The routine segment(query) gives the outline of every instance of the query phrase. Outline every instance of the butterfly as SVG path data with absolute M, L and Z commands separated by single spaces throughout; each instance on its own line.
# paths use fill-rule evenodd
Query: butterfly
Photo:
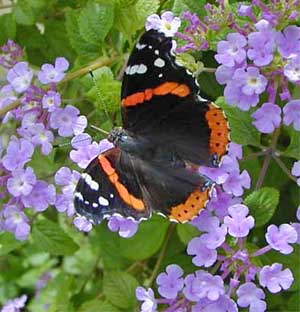
M 217 166 L 226 152 L 229 141 L 229 127 L 222 110 L 200 96 L 199 86 L 195 79 L 184 67 L 177 63 L 174 53 L 174 43 L 171 38 L 156 30 L 149 30 L 143 34 L 131 54 L 124 75 L 121 94 L 121 108 L 123 127 L 113 129 L 107 138 L 115 146 L 94 158 L 81 176 L 75 191 L 74 203 L 77 213 L 96 225 L 113 214 L 136 220 L 148 219 L 153 212 L 167 216 L 171 221 L 184 222 L 189 221 L 200 213 L 209 198 L 209 192 L 213 186 L 210 180 L 199 173 L 200 166 Z

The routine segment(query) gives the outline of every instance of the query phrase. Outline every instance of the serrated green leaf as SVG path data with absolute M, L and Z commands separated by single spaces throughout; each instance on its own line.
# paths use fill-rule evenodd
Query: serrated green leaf
M 2 45 L 6 43 L 8 39 L 15 39 L 16 33 L 16 23 L 13 14 L 4 14 L 0 16 L 0 23 L 1 27 L 0 36 L 0 45 Z
M 180 241 L 186 244 L 193 238 L 197 236 L 199 236 L 200 233 L 198 229 L 192 225 L 187 223 L 185 224 L 177 224 L 176 230 L 177 228 L 177 233 L 180 239 Z
M 1 233 L 0 234 L 0 256 L 2 256 L 7 254 L 10 252 L 19 248 L 23 245 L 24 245 L 24 242 L 16 240 L 13 234 L 7 232 L 3 232 Z
M 278 190 L 270 187 L 265 187 L 253 192 L 246 197 L 244 201 L 245 205 L 249 206 L 250 213 L 255 219 L 255 226 L 257 227 L 261 226 L 265 224 L 270 220 L 274 213 L 279 202 L 279 196 L 280 194 Z
M 120 109 L 120 104 L 121 82 L 114 79 L 112 71 L 107 67 L 103 67 L 97 71 L 97 75 L 95 75 L 95 80 L 96 84 L 87 94 L 90 98 L 94 102 L 97 109 L 100 110 L 105 110 L 109 112 L 114 112 Z
M 35 22 L 35 13 L 33 8 L 27 1 L 23 0 L 24 1 L 20 0 L 22 1 L 18 1 L 14 7 L 13 11 L 15 16 L 15 19 L 18 24 L 25 25 L 33 25 Z
M 252 124 L 252 120 L 249 112 L 242 111 L 237 107 L 233 107 L 225 104 L 223 96 L 217 99 L 216 104 L 224 110 L 226 115 L 228 119 L 231 130 L 230 134 L 232 141 L 242 145 L 260 146 L 260 134 L 255 128 Z
M 135 294 L 135 290 L 138 286 L 138 283 L 136 279 L 128 273 L 120 271 L 111 271 L 109 272 L 105 272 L 104 278 L 103 289 L 105 295 L 109 301 L 113 303 L 117 307 L 125 309 L 129 309 L 134 307 L 136 303 Z
M 70 43 L 73 48 L 77 53 L 77 54 L 81 56 L 85 56 L 89 58 L 93 58 L 94 57 L 99 56 L 100 47 L 97 42 L 92 43 L 88 42 L 80 35 L 78 22 L 79 12 L 81 11 L 75 10 L 70 9 L 66 11 L 66 19 L 65 23 L 66 29 Z
M 282 154 L 286 156 L 291 157 L 298 159 L 300 159 L 300 131 L 297 131 L 293 129 L 290 129 L 290 143 L 286 150 L 282 153 Z
M 59 226 L 59 225 L 51 221 L 47 220 L 38 220 L 33 227 L 32 235 L 34 242 L 39 249 L 43 251 L 49 252 L 50 254 L 57 255 L 70 255 L 74 253 L 79 247 L 72 239 L 72 238 L 65 233 Z
M 67 34 L 65 31 L 65 22 L 60 20 L 53 20 L 53 18 L 50 22 L 46 21 L 44 24 L 45 27 L 44 36 L 46 43 L 44 47 L 43 51 L 47 58 L 52 61 L 58 56 L 63 56 L 67 58 L 70 62 L 73 60 L 74 56 L 73 50 L 72 50 L 68 40 Z
M 161 217 L 157 216 L 153 216 L 150 220 L 140 223 L 138 231 L 133 237 L 126 239 L 120 239 L 120 248 L 119 252 L 125 257 L 129 259 L 136 260 L 140 260 L 145 259 L 155 254 L 160 248 L 164 240 L 166 232 L 170 223 L 169 221 Z
M 101 300 L 102 299 L 94 299 L 83 303 L 79 308 L 77 311 L 78 312 L 93 312 L 97 311 L 106 312 L 118 312 L 120 311 L 117 307 L 113 306 L 110 302 Z
M 160 4 L 159 0 L 138 0 L 136 3 L 136 10 L 138 15 L 137 18 L 137 23 L 139 23 L 140 27 L 143 27 L 145 23 L 146 18 L 150 15 L 154 13 L 158 10 Z
M 113 24 L 114 16 L 114 2 L 104 2 L 100 3 L 94 2 L 89 2 L 86 7 L 81 10 L 78 19 L 78 24 L 81 37 L 85 39 L 89 43 L 93 43 L 91 44 L 102 42 L 105 38 L 111 28 Z

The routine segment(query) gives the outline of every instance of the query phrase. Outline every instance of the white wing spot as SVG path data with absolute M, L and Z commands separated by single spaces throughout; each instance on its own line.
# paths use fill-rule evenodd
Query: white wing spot
M 125 73 L 128 75 L 130 71 L 130 68 L 132 67 L 128 66 L 127 66 L 125 70 Z
M 98 205 L 97 203 L 93 203 L 92 205 L 95 209 L 96 207 L 97 209 Z
M 163 74 L 161 73 L 157 76 L 160 78 L 164 77 L 163 76 Z
M 152 49 L 152 46 L 150 44 L 148 47 L 150 48 L 148 49 Z
M 99 200 L 99 204 L 103 206 L 108 206 L 109 205 L 109 201 L 105 198 L 101 196 L 100 195 L 98 202 Z
M 137 69 L 136 73 L 141 74 L 143 74 L 147 72 L 147 66 L 143 64 L 140 64 L 139 68 Z
M 154 66 L 161 68 L 165 66 L 165 61 L 163 59 L 159 58 L 157 58 L 154 62 Z
M 110 196 L 110 198 L 113 198 L 114 196 L 115 195 L 111 193 Z
M 83 201 L 83 197 L 81 193 L 79 192 L 75 192 L 74 196 L 80 200 Z
M 156 49 L 154 52 L 156 55 L 159 55 L 159 50 Z
M 129 71 L 129 75 L 134 75 L 136 72 L 139 66 L 140 65 L 135 65 L 131 66 L 131 67 Z
M 144 44 L 137 43 L 136 46 L 137 49 L 140 50 L 141 50 L 147 46 L 148 45 Z
M 98 191 L 99 189 L 99 185 L 96 181 L 95 182 L 89 174 L 85 173 L 84 174 L 83 172 L 82 177 L 88 186 L 93 190 Z
M 89 205 L 89 201 L 85 200 L 84 203 L 87 205 Z

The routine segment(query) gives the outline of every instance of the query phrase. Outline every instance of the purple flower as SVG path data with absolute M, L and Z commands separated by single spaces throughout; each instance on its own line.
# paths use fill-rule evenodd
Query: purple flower
M 83 132 L 87 125 L 87 120 L 85 116 L 79 116 L 78 118 L 79 111 L 77 108 L 71 105 L 68 105 L 64 108 L 58 108 L 51 113 L 50 120 L 50 126 L 54 129 L 58 129 L 58 134 L 63 137 L 73 136 L 73 134 L 77 135 Z
M 208 299 L 213 301 L 218 300 L 220 296 L 224 294 L 225 290 L 224 289 L 224 282 L 220 276 L 214 276 L 207 272 L 200 270 L 195 272 L 196 275 L 192 274 L 187 275 L 184 281 L 185 285 L 183 292 L 186 298 L 191 301 L 199 301 L 199 300 L 207 297 Z
M 300 54 L 300 27 L 294 26 L 296 25 L 292 25 L 287 27 L 283 30 L 283 33 L 279 32 L 278 31 L 276 39 L 277 43 L 277 48 L 282 57 L 287 58 L 287 59 L 295 56 Z
M 268 82 L 266 78 L 262 75 L 260 73 L 258 68 L 254 67 L 249 67 L 245 69 L 240 68 L 236 70 L 232 78 L 240 83 L 242 93 L 248 96 L 250 96 L 256 94 L 260 94 L 265 91 Z
M 277 293 L 281 291 L 281 289 L 287 290 L 292 284 L 294 279 L 293 278 L 292 272 L 288 269 L 282 270 L 282 264 L 276 263 L 275 263 L 270 266 L 269 265 L 265 266 L 260 270 L 259 277 L 259 282 L 262 287 L 267 287 L 270 292 L 273 293 Z
M 285 125 L 288 125 L 293 124 L 294 129 L 298 131 L 300 130 L 300 100 L 292 100 L 286 104 L 283 108 L 284 118 L 283 116 L 283 121 Z
M 278 228 L 276 225 L 272 225 L 268 226 L 266 235 L 265 236 L 266 239 L 271 248 L 280 252 L 284 254 L 289 254 L 293 251 L 293 247 L 292 247 L 288 244 L 294 243 L 298 240 L 298 235 L 296 231 L 291 225 L 287 224 L 281 224 Z
M 291 172 L 293 176 L 295 176 L 297 179 L 297 183 L 300 187 L 300 161 L 295 161 L 297 162 L 294 162 Z M 299 208 L 298 210 L 300 211 Z
M 247 171 L 245 169 L 240 175 L 239 171 L 235 171 L 231 172 L 228 178 L 223 185 L 223 187 L 224 191 L 235 196 L 241 196 L 243 193 L 243 188 L 249 189 L 251 181 L 250 182 L 250 177 Z
M 228 208 L 229 217 L 228 215 L 224 219 L 224 224 L 228 227 L 228 231 L 231 236 L 238 238 L 246 237 L 249 233 L 250 229 L 254 227 L 254 219 L 251 215 L 247 217 L 249 210 L 247 206 L 241 204 L 237 204 Z
M 236 293 L 237 293 L 238 298 L 237 302 L 240 307 L 248 307 L 249 305 L 249 312 L 262 312 L 266 310 L 266 303 L 261 299 L 265 299 L 265 295 L 263 291 L 259 288 L 257 288 L 255 284 L 251 282 L 247 282 L 239 287 Z
M 18 139 L 14 136 L 13 136 L 10 141 L 6 151 L 6 155 L 3 157 L 2 162 L 3 165 L 6 169 L 11 171 L 24 166 L 24 164 L 30 161 L 32 155 L 34 151 L 34 147 L 33 146 L 28 140 L 22 139 Z
M 240 68 L 244 69 L 247 65 L 246 61 L 241 63 L 237 63 L 232 67 L 230 67 L 223 65 L 218 66 L 218 67 L 215 73 L 216 79 L 218 83 L 222 85 L 227 83 L 232 80 L 233 75 L 235 71 L 239 68 Z
M 22 311 L 20 309 L 24 307 L 27 300 L 27 295 L 23 295 L 20 297 L 8 300 L 4 305 L 1 310 L 1 312 L 18 312 Z
M 218 312 L 238 312 L 237 306 L 235 302 L 226 295 L 221 295 L 218 300 L 213 301 L 206 298 L 205 299 L 201 299 L 197 304 L 192 307 L 192 312 L 200 312 L 198 311 L 205 312 L 211 312 L 209 311 Z
M 57 194 L 55 204 L 55 208 L 56 208 L 58 212 L 66 212 L 67 216 L 71 216 L 74 215 L 75 211 L 74 204 L 74 197 L 73 193 L 71 194 L 65 193 L 63 194 Z M 79 223 L 81 222 L 79 221 L 78 221 Z
M 22 195 L 25 196 L 31 193 L 32 190 L 36 182 L 36 177 L 34 172 L 32 168 L 30 167 L 25 168 L 27 169 L 18 169 L 12 172 L 12 177 L 9 178 L 7 182 L 7 188 L 10 194 L 17 197 Z
M 218 184 L 222 184 L 223 183 L 227 180 L 228 176 L 228 174 L 222 167 L 218 167 L 216 168 L 212 167 L 200 166 L 199 171 L 200 174 L 205 176 Z
M 111 231 L 116 232 L 118 231 L 120 236 L 124 238 L 128 238 L 133 236 L 137 231 L 138 227 L 138 222 L 131 219 L 120 216 L 112 216 L 111 218 L 110 216 L 108 223 L 108 227 Z
M 165 11 L 161 16 L 161 19 L 158 14 L 153 14 L 147 17 L 146 23 L 145 26 L 146 30 L 154 29 L 165 34 L 165 36 L 170 37 L 174 36 L 181 24 L 181 22 L 179 18 L 178 17 L 174 17 L 173 13 L 169 11 Z
M 240 204 L 242 201 L 242 199 L 237 197 L 233 197 L 232 195 L 222 191 L 223 190 L 219 187 L 215 187 L 212 192 L 211 194 L 211 198 L 207 205 L 207 210 L 212 211 L 214 211 L 215 215 L 221 220 L 225 219 L 224 218 L 228 213 L 228 207 L 229 207 L 236 204 Z
M 78 181 L 80 177 L 80 173 L 75 170 L 71 171 L 69 168 L 65 167 L 61 167 L 56 173 L 54 177 L 55 181 L 56 184 L 62 186 L 62 192 L 65 194 L 72 194 L 75 190 Z
M 21 93 L 25 91 L 30 87 L 31 81 L 33 77 L 33 72 L 28 67 L 28 63 L 26 62 L 20 62 L 16 64 L 15 63 L 14 67 L 9 70 L 7 74 L 7 79 L 16 92 Z
M 12 86 L 8 84 L 9 85 L 4 85 L 0 90 L 0 108 L 3 108 L 11 103 L 17 99 L 17 98 L 13 90 Z
M 238 8 L 238 15 L 243 16 L 249 17 L 252 21 L 256 22 L 256 18 L 254 14 L 253 13 L 252 9 L 252 5 L 248 5 L 240 4 Z
M 54 139 L 54 136 L 52 132 L 48 130 L 46 130 L 44 124 L 40 123 L 35 125 L 31 128 L 31 131 L 33 135 L 31 139 L 31 142 L 36 146 L 40 145 L 42 154 L 47 155 L 52 151 L 52 143 Z
M 55 65 L 50 64 L 46 64 L 42 65 L 41 70 L 38 74 L 38 78 L 41 83 L 44 84 L 52 83 L 56 83 L 60 81 L 64 78 L 65 74 L 64 72 L 69 68 L 69 62 L 63 57 L 57 57 L 55 61 Z
M 300 55 L 298 55 L 298 56 L 291 58 L 288 63 L 284 66 L 284 74 L 288 79 L 290 81 L 293 83 L 299 83 L 300 81 Z
M 78 216 L 74 218 L 73 222 L 76 227 L 79 231 L 88 232 L 92 230 L 92 223 L 91 223 L 83 216 Z
M 247 42 L 246 38 L 242 35 L 238 33 L 229 33 L 227 36 L 227 41 L 219 41 L 217 45 L 217 52 L 218 52 L 215 56 L 215 58 L 219 64 L 222 64 L 229 67 L 233 67 L 236 63 L 242 63 L 246 58 L 246 52 L 244 48 L 247 44 Z
M 53 205 L 55 203 L 56 197 L 56 193 L 55 188 L 52 184 L 48 184 L 44 181 L 40 180 L 35 185 L 32 191 L 29 195 L 25 196 L 22 197 L 22 201 L 25 207 L 29 208 L 34 208 L 37 212 L 43 211 L 47 209 L 49 205 Z
M 193 257 L 192 261 L 195 265 L 200 266 L 209 267 L 213 265 L 217 259 L 217 252 L 216 250 L 207 248 L 205 238 L 204 240 L 202 236 L 201 237 L 197 237 L 192 239 L 189 243 L 187 249 L 187 254 L 190 255 L 195 255 L 195 257 Z
M 54 91 L 50 90 L 43 96 L 42 101 L 42 107 L 50 112 L 56 111 L 54 110 L 59 107 L 61 103 L 61 99 L 60 94 Z
M 12 233 L 14 233 L 16 239 L 19 240 L 25 240 L 27 239 L 30 232 L 30 229 L 29 220 L 25 214 L 21 209 L 14 205 L 4 205 L 1 214 L 1 216 L 3 220 L 2 225 L 3 229 Z
M 276 33 L 271 27 L 268 21 L 262 20 L 255 24 L 256 28 L 260 31 L 256 32 L 253 32 L 248 35 L 248 41 L 249 49 L 247 53 L 249 59 L 253 61 L 256 66 L 264 66 L 270 64 L 273 59 L 273 54 L 275 47 L 275 43 Z
M 149 287 L 147 291 L 145 288 L 141 287 L 137 287 L 136 290 L 136 297 L 139 301 L 143 301 L 142 305 L 141 306 L 141 312 L 156 312 L 157 310 L 157 304 L 156 299 L 155 299 L 153 290 L 150 288 Z
M 242 159 L 243 155 L 242 145 L 232 142 L 230 142 L 229 145 L 228 149 L 228 153 L 231 158 Z
M 159 287 L 158 286 L 158 291 L 160 295 L 168 299 L 175 299 L 177 296 L 178 292 L 182 290 L 184 284 L 182 276 L 184 272 L 183 271 L 178 265 L 174 264 L 172 265 L 168 265 L 166 268 L 166 273 L 160 273 L 157 278 L 156 281 Z
M 275 128 L 279 127 L 279 126 L 281 122 L 281 108 L 278 106 L 272 103 L 264 103 L 261 108 L 257 109 L 251 116 L 255 119 L 257 119 L 251 124 L 254 124 L 259 131 L 263 133 L 271 133 L 273 132 Z
M 75 162 L 78 166 L 82 168 L 86 168 L 90 161 L 100 154 L 109 149 L 115 146 L 106 139 L 101 140 L 98 145 L 95 141 L 91 143 L 91 138 L 88 134 L 84 133 L 79 135 L 78 135 L 72 139 L 71 143 L 73 147 L 78 150 L 73 150 L 70 152 L 70 156 L 71 160 Z

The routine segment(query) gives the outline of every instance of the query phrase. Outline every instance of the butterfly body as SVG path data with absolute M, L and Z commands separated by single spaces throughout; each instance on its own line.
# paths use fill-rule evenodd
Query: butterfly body
M 106 217 L 117 214 L 137 220 L 149 218 L 153 211 L 167 216 L 172 220 L 183 222 L 190 220 L 197 215 L 205 206 L 212 183 L 209 179 L 199 174 L 199 166 L 212 166 L 212 159 L 216 165 L 226 152 L 229 131 L 226 119 L 220 109 L 202 98 L 196 81 L 183 67 L 177 64 L 172 49 L 174 45 L 171 38 L 151 29 L 143 35 L 132 52 L 126 68 L 122 87 L 121 104 L 123 128 L 114 128 L 108 137 L 115 147 L 101 154 L 89 164 L 78 183 L 75 194 L 75 208 L 78 213 L 94 223 L 98 223 Z

